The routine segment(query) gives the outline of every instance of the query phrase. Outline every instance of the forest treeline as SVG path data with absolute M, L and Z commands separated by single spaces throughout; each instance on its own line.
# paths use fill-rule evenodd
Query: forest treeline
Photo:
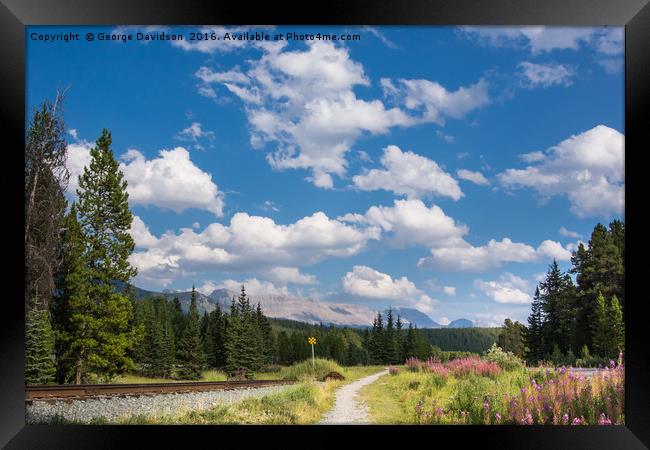
M 557 364 L 593 365 L 614 358 L 625 349 L 625 323 L 624 319 L 625 289 L 625 223 L 615 219 L 607 227 L 599 223 L 594 228 L 587 245 L 581 242 L 571 258 L 572 266 L 568 271 L 562 273 L 556 261 L 551 264 L 544 278 L 536 288 L 527 325 L 506 319 L 497 343 L 504 349 L 524 358 L 532 364 L 547 360 Z

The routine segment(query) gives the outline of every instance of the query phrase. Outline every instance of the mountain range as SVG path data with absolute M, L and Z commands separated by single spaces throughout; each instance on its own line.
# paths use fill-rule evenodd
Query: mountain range
M 269 317 L 287 319 L 309 323 L 322 323 L 326 325 L 332 325 L 356 327 L 366 327 L 372 324 L 376 311 L 362 305 L 324 302 L 304 297 L 281 295 L 249 295 L 251 304 L 255 305 L 259 302 L 265 314 Z M 419 328 L 457 328 L 474 327 L 473 322 L 467 319 L 458 319 L 451 322 L 447 325 L 437 323 L 424 313 L 412 308 L 396 307 L 395 315 L 399 314 L 403 323 L 407 325 L 411 323 Z M 225 289 L 217 289 L 207 295 L 197 291 L 197 308 L 201 315 L 204 311 L 211 312 L 218 305 L 223 309 L 229 310 L 233 297 L 237 297 L 240 293 Z M 162 296 L 168 299 L 178 298 L 184 311 L 188 309 L 191 301 L 191 291 L 182 291 L 165 290 L 158 292 L 142 289 L 134 286 L 136 298 L 140 299 L 151 296 Z M 118 285 L 119 290 L 124 289 L 123 285 Z

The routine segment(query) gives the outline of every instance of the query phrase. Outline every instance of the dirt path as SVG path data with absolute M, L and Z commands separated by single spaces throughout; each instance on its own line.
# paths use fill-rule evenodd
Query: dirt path
M 335 403 L 334 407 L 326 414 L 324 418 L 319 424 L 368 424 L 369 421 L 365 405 L 361 402 L 355 399 L 360 389 L 374 382 L 389 371 L 385 370 L 360 379 L 342 387 L 336 392 Z

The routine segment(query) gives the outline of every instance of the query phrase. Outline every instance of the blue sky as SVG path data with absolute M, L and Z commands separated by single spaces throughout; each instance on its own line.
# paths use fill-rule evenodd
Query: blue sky
M 525 321 L 536 282 L 554 257 L 564 269 L 570 268 L 570 252 L 579 240 L 587 240 L 594 225 L 624 216 L 624 175 L 623 32 L 621 28 L 347 27 L 265 28 L 265 33 L 359 33 L 361 41 L 187 41 L 194 28 L 29 27 L 27 31 L 27 111 L 66 87 L 65 118 L 69 136 L 69 168 L 75 177 L 88 160 L 88 152 L 104 126 L 113 133 L 113 149 L 129 182 L 130 203 L 135 217 L 132 233 L 138 247 L 131 261 L 140 270 L 135 285 L 150 289 L 188 289 L 193 283 L 204 292 L 245 282 L 250 292 L 301 295 L 324 301 L 353 303 L 375 309 L 393 305 L 418 308 L 442 324 L 463 316 L 485 325 L 498 325 L 506 316 Z M 184 41 L 85 41 L 86 33 L 132 34 L 139 31 L 146 34 L 182 33 Z M 53 35 L 72 31 L 80 34 L 80 42 L 47 42 L 31 39 L 32 33 Z M 217 36 L 256 30 L 249 28 L 202 27 Z M 74 198 L 74 181 L 68 192 Z

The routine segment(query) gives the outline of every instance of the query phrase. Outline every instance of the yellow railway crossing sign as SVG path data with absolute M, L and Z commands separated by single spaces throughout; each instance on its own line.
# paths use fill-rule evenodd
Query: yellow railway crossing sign
M 315 345 L 316 343 L 316 338 L 314 337 L 309 337 L 308 339 L 308 343 L 311 345 Z

